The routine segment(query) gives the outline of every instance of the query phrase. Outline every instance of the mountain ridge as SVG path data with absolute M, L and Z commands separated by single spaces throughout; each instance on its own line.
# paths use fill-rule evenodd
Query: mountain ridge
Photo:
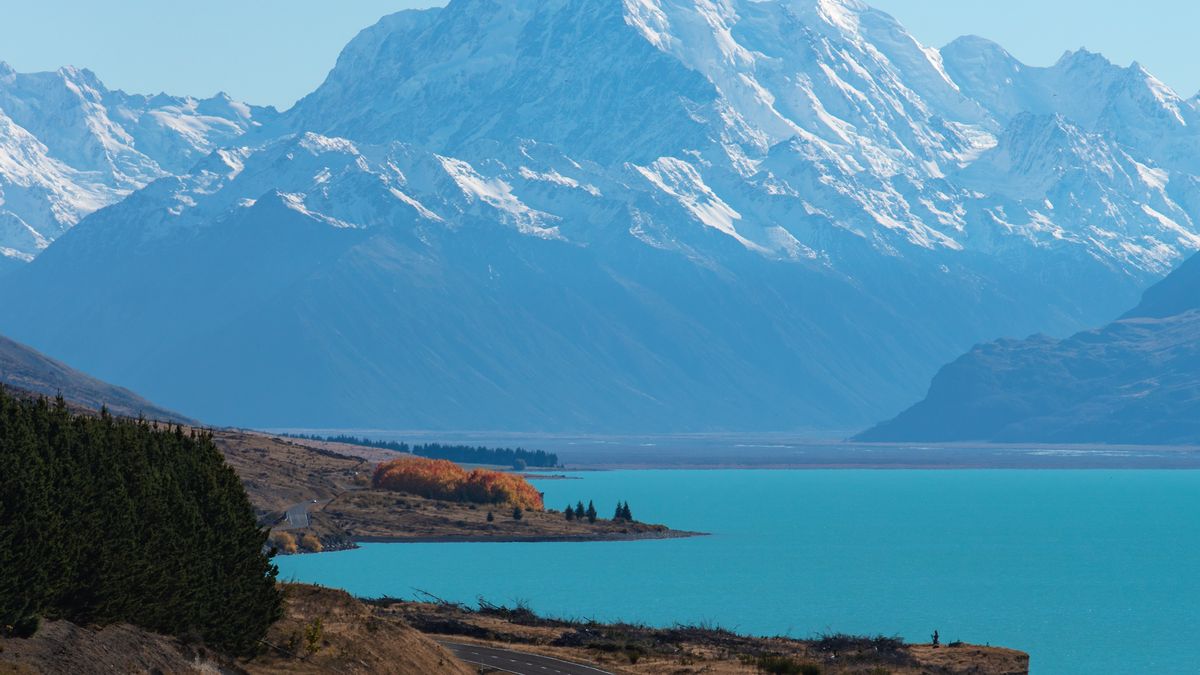
M 933 380 L 927 397 L 900 415 L 859 435 L 856 440 L 876 442 L 990 441 L 1017 442 L 1140 444 L 1200 444 L 1200 387 L 1196 377 L 1200 364 L 1200 257 L 1194 256 L 1160 283 L 1147 290 L 1140 305 L 1109 324 L 1059 340 L 1039 334 L 1023 340 L 1000 340 L 980 345 L 943 368 Z
M 221 146 L 232 142 L 263 119 L 274 117 L 275 110 L 237 103 L 222 94 L 206 99 L 157 95 L 132 95 L 119 90 L 109 90 L 92 71 L 69 66 L 50 72 L 22 74 L 0 61 L 0 255 L 10 263 L 29 261 L 85 216 L 165 176 L 186 172 L 194 163 Z
M 0 326 L 18 338 L 175 405 L 230 424 L 285 426 L 312 412 L 323 426 L 640 430 L 847 428 L 880 419 L 920 397 L 922 383 L 948 358 L 997 335 L 1074 332 L 1126 310 L 1148 285 L 1199 246 L 1200 164 L 1188 159 L 1200 113 L 1140 69 L 1123 69 L 1083 52 L 1043 69 L 1023 67 L 992 97 L 982 87 L 1014 62 L 1000 48 L 967 39 L 939 51 L 922 46 L 890 16 L 857 2 L 629 0 L 550 1 L 454 0 L 446 8 L 393 14 L 353 39 L 324 83 L 301 102 L 178 175 L 167 176 L 80 223 L 33 262 L 9 273 L 0 297 L 9 309 Z M 197 390 L 186 393 L 161 374 L 193 369 Z M 179 320 L 170 306 L 184 307 L 204 325 Z M 1066 81 L 1071 97 L 1045 94 Z
M 0 335 L 0 385 L 19 392 L 48 397 L 62 395 L 69 403 L 94 410 L 106 407 L 114 414 L 130 417 L 144 416 L 159 421 L 190 423 L 191 421 L 177 413 L 158 407 L 126 389 L 102 382 Z

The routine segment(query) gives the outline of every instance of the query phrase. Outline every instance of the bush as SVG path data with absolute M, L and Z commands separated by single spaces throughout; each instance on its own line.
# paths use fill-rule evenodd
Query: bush
M 305 627 L 305 649 L 308 654 L 316 654 L 321 648 L 323 640 L 323 621 L 319 616 Z
M 315 535 L 311 534 L 304 534 L 301 539 L 300 544 L 304 549 L 315 553 L 323 552 L 323 545 Z
M 291 533 L 284 531 L 276 531 L 271 534 L 270 539 L 271 545 L 280 552 L 287 554 L 295 554 L 300 550 L 294 537 Z

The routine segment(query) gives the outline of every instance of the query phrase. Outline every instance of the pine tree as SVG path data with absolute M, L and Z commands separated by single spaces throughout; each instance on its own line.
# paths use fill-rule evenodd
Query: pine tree
M 590 523 L 595 523 L 597 519 L 597 512 L 593 502 L 589 501 L 586 513 L 586 517 Z
M 624 519 L 624 513 L 622 503 L 618 501 L 615 511 L 612 521 L 619 521 Z
M 569 504 L 564 512 L 566 521 L 574 521 L 576 518 L 574 509 Z
M 523 516 L 523 510 L 519 507 L 514 507 L 512 515 L 513 519 L 518 521 L 522 520 Z
M 585 518 L 586 512 L 582 501 L 578 501 L 575 510 L 575 516 L 576 520 L 581 520 Z
M 236 655 L 250 655 L 282 609 L 275 582 L 277 571 L 263 551 L 266 538 L 237 476 L 227 464 L 207 433 L 161 430 L 141 420 L 118 420 L 103 410 L 98 417 L 71 414 L 61 396 L 54 403 L 16 399 L 0 388 L 0 630 L 25 631 L 44 615 L 84 624 L 132 623 L 157 632 L 178 635 L 195 632 L 208 644 Z
M 629 522 L 634 522 L 630 507 L 627 501 L 624 504 L 622 514 L 623 519 Z

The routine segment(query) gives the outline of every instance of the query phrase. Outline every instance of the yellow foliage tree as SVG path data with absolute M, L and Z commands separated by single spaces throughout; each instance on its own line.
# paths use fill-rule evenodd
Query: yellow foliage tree
M 469 472 L 451 461 L 420 458 L 405 458 L 382 463 L 378 466 L 374 475 L 373 484 L 376 488 L 404 492 L 432 499 L 466 501 L 483 504 L 508 504 L 528 510 L 544 510 L 542 495 L 521 475 L 476 469 Z

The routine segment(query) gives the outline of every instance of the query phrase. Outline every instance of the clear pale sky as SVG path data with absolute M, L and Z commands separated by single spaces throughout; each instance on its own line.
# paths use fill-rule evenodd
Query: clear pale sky
M 434 0 L 204 0 L 192 3 L 172 0 L 7 0 L 0 29 L 0 58 L 21 71 L 46 70 L 69 64 L 92 69 L 111 87 L 142 93 L 166 92 L 207 96 L 222 90 L 239 99 L 286 108 L 322 81 L 343 45 L 356 33 L 385 14 L 405 8 L 443 4 Z M 1028 64 L 1051 64 L 1064 50 L 1085 46 L 1124 66 L 1136 59 L 1181 94 L 1188 97 L 1200 91 L 1200 47 L 1196 35 L 1200 20 L 1200 3 L 1193 0 L 875 0 L 872 4 L 895 15 L 924 43 L 937 47 L 962 34 L 977 34 L 997 41 Z

